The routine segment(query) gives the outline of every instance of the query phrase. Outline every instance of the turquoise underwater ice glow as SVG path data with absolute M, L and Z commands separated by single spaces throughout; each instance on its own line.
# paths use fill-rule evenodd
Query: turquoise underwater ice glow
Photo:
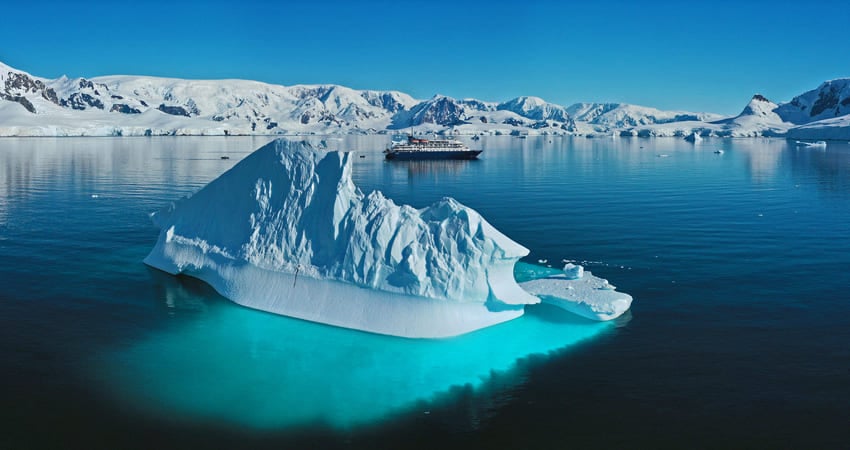
M 310 423 L 323 423 L 340 428 L 379 420 L 395 412 L 403 412 L 456 386 L 481 386 L 492 374 L 513 371 L 519 358 L 560 350 L 609 330 L 614 324 L 593 322 L 547 305 L 530 306 L 522 318 L 455 338 L 434 340 L 407 339 L 383 336 L 333 327 L 251 310 L 225 301 L 209 302 L 181 288 L 182 281 L 176 278 L 167 296 L 172 304 L 207 305 L 202 319 L 154 333 L 125 348 L 106 354 L 98 371 L 110 393 L 126 405 L 132 405 L 149 414 L 190 420 L 223 422 L 235 426 L 262 429 L 282 428 Z M 516 276 L 521 280 L 548 275 L 553 269 L 519 263 Z

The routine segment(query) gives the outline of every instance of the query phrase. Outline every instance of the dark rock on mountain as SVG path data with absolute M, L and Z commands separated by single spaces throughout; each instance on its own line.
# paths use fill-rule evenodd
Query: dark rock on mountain
M 23 95 L 40 93 L 43 98 L 55 104 L 59 105 L 59 100 L 57 94 L 52 88 L 48 88 L 42 81 L 33 79 L 33 78 L 23 73 L 12 72 L 8 72 L 3 88 L 3 92 L 10 98 L 24 97 Z M 32 106 L 28 99 L 25 103 Z M 24 104 L 22 101 L 16 101 L 19 103 Z
M 0 93 L 0 99 L 15 102 L 21 104 L 25 109 L 31 113 L 35 114 L 36 110 L 33 104 L 26 98 L 22 96 L 14 96 L 4 93 Z
M 823 83 L 816 89 L 807 92 L 793 98 L 790 102 L 780 105 L 776 111 L 785 121 L 797 124 L 804 124 L 819 120 L 827 119 L 850 114 L 850 79 L 846 78 L 827 81 Z
M 502 121 L 503 124 L 514 126 L 523 126 L 525 122 L 521 120 L 513 118 L 508 118 Z
M 361 95 L 369 104 L 386 110 L 392 113 L 396 113 L 405 109 L 405 104 L 399 99 L 395 93 L 390 92 L 386 92 L 364 91 Z
M 23 73 L 9 72 L 5 82 L 4 90 L 8 93 L 15 91 L 21 94 L 32 93 L 37 93 L 45 88 L 45 85 L 39 80 L 35 80 Z
M 454 99 L 442 96 L 436 96 L 430 100 L 416 105 L 411 111 L 411 116 L 410 125 L 419 125 L 427 123 L 445 126 L 454 126 L 466 123 L 466 119 L 465 108 Z
M 60 106 L 65 107 L 70 107 L 76 110 L 84 110 L 88 107 L 92 107 L 100 109 L 104 109 L 104 105 L 101 100 L 87 93 L 76 92 L 70 95 L 68 99 L 64 99 L 60 101 Z
M 170 115 L 190 117 L 190 113 L 184 108 L 180 106 L 168 106 L 164 104 L 160 104 L 157 108 L 158 110 Z
M 140 110 L 129 106 L 125 104 L 114 104 L 110 110 L 110 112 L 117 112 L 125 114 L 140 114 L 141 112 Z
M 834 86 L 828 86 L 830 88 L 819 91 L 819 97 L 810 110 L 810 116 L 814 117 L 829 109 L 830 110 L 835 110 L 835 116 L 839 115 L 838 110 L 840 91 Z

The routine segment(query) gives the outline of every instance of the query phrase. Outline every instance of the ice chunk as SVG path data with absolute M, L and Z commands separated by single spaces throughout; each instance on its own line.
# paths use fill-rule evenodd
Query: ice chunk
M 570 263 L 568 263 L 564 266 L 563 271 L 566 277 L 573 280 L 582 278 L 584 274 L 584 270 L 583 266 Z
M 808 142 L 802 141 L 796 141 L 797 146 L 799 147 L 820 148 L 825 148 L 828 144 L 824 141 Z
M 684 138 L 686 141 L 693 142 L 697 142 L 702 141 L 702 137 L 700 135 L 698 131 L 693 131 Z
M 492 227 L 477 212 L 447 197 L 424 209 L 396 205 L 377 191 L 365 195 L 352 183 L 350 153 L 314 149 L 310 144 L 279 139 L 263 146 L 191 197 L 153 215 L 153 220 L 161 229 L 159 239 L 144 263 L 173 274 L 183 273 L 206 281 L 227 298 L 245 306 L 294 317 L 371 332 L 409 337 L 446 337 L 460 334 L 519 317 L 525 304 L 538 303 L 539 299 L 522 290 L 513 279 L 513 266 L 529 251 Z
M 568 274 L 558 274 L 543 278 L 523 282 L 519 285 L 527 291 L 540 297 L 544 303 L 549 303 L 571 312 L 593 320 L 609 320 L 617 318 L 630 308 L 632 300 L 630 295 L 615 291 L 615 287 L 606 280 L 594 276 L 588 271 L 579 279 L 570 279 Z

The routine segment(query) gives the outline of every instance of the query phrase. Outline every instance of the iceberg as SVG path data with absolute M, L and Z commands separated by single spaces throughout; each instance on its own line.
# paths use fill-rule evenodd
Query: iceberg
M 570 263 L 564 265 L 563 271 L 567 278 L 573 280 L 582 278 L 584 274 L 584 270 L 583 266 Z
M 378 191 L 364 194 L 352 183 L 350 153 L 331 151 L 305 143 L 277 139 L 255 151 L 198 192 L 151 215 L 160 232 L 157 242 L 143 262 L 171 274 L 183 274 L 201 279 L 230 300 L 247 307 L 316 322 L 375 333 L 414 338 L 435 338 L 455 336 L 520 317 L 525 305 L 539 303 L 540 299 L 519 287 L 512 274 L 515 263 L 530 252 L 494 228 L 479 213 L 447 197 L 424 209 L 396 204 Z
M 802 141 L 796 141 L 796 146 L 798 147 L 811 148 L 826 148 L 827 144 L 825 141 L 808 142 Z
M 686 141 L 694 143 L 702 141 L 702 138 L 697 130 L 693 131 L 684 138 Z

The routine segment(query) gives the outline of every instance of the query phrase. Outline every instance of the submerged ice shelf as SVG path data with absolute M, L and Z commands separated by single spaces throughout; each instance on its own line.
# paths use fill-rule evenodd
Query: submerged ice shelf
M 400 339 L 262 313 L 245 308 L 234 307 L 192 280 L 154 274 L 178 318 L 130 343 L 116 343 L 114 350 L 97 355 L 92 363 L 86 365 L 100 390 L 128 409 L 152 416 L 191 422 L 214 423 L 218 426 L 270 430 L 316 424 L 341 429 L 398 418 L 400 414 L 421 415 L 460 392 L 479 391 L 480 402 L 466 407 L 488 409 L 487 400 L 524 382 L 529 361 L 528 356 L 557 354 L 591 340 L 609 335 L 616 327 L 616 323 L 590 321 L 546 304 L 530 305 L 522 318 L 450 339 Z M 523 275 L 544 276 L 545 267 L 525 267 Z
M 630 295 L 616 291 L 614 286 L 605 279 L 594 276 L 589 271 L 585 272 L 580 265 L 568 264 L 563 273 L 558 273 L 520 283 L 522 288 L 539 297 L 542 301 L 559 307 L 565 310 L 589 319 L 603 321 L 615 319 L 627 311 L 630 307 L 632 300 Z
M 198 192 L 152 215 L 161 231 L 157 242 L 144 263 L 172 274 L 182 273 L 206 281 L 225 297 L 244 306 L 316 322 L 382 334 L 418 338 L 435 338 L 459 335 L 522 316 L 525 305 L 540 303 L 542 299 L 523 290 L 513 277 L 514 265 L 530 252 L 494 228 L 475 211 L 447 197 L 422 210 L 395 203 L 378 192 L 363 194 L 352 182 L 350 154 L 313 147 L 308 143 L 277 139 L 255 151 Z M 614 318 L 624 311 L 583 316 L 600 320 Z M 560 303 L 575 301 L 562 295 Z

